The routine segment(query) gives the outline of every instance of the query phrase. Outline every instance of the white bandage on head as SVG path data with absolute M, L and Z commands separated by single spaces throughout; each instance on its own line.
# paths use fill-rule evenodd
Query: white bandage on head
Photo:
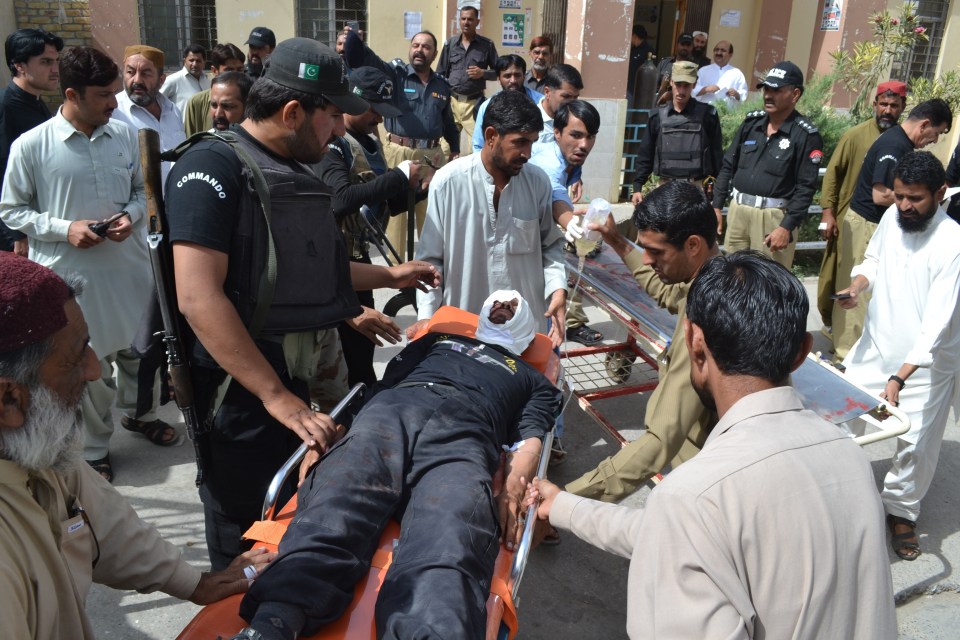
M 486 299 L 480 313 L 476 335 L 477 339 L 484 342 L 500 346 L 519 356 L 529 345 L 535 337 L 537 324 L 529 308 L 519 292 L 511 290 L 501 290 L 493 293 Z M 517 298 L 519 303 L 512 319 L 503 324 L 493 324 L 489 318 L 494 302 L 499 301 L 506 302 Z

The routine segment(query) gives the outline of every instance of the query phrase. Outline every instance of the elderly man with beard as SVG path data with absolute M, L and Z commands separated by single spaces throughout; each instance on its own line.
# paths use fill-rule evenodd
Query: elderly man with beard
M 897 449 L 881 493 L 895 553 L 904 560 L 913 560 L 920 555 L 916 526 L 922 500 L 933 480 L 943 435 L 950 411 L 958 411 L 958 362 L 960 358 L 960 331 L 957 320 L 957 303 L 960 290 L 960 227 L 939 206 L 945 191 L 945 173 L 939 160 L 928 152 L 913 151 L 901 158 L 894 171 L 893 188 L 894 205 L 885 213 L 867 247 L 863 262 L 853 269 L 851 287 L 839 292 L 841 305 L 848 309 L 862 304 L 863 292 L 872 291 L 866 314 L 863 334 L 843 362 L 848 377 L 905 411 L 911 419 L 911 429 L 897 440 Z
M 123 90 L 117 93 L 117 107 L 113 114 L 113 118 L 129 125 L 136 131 L 145 128 L 155 129 L 160 134 L 160 145 L 162 150 L 172 149 L 186 139 L 181 111 L 173 102 L 159 91 L 166 78 L 164 74 L 164 55 L 162 51 L 153 47 L 141 45 L 133 45 L 125 49 L 122 70 Z M 164 181 L 173 163 L 165 161 L 162 165 L 162 174 Z
M 889 128 L 876 139 L 867 152 L 857 178 L 848 209 L 843 218 L 838 235 L 836 288 L 846 288 L 851 281 L 851 270 L 861 263 L 868 243 L 874 234 L 883 215 L 895 201 L 893 189 L 895 169 L 900 159 L 914 150 L 936 143 L 941 135 L 946 132 L 953 120 L 953 113 L 945 101 L 935 98 L 914 106 L 903 123 Z M 863 330 L 865 305 L 858 305 L 848 309 L 841 305 L 834 305 L 832 312 L 832 337 L 837 361 L 845 358 Z
M 524 77 L 524 84 L 525 88 L 542 93 L 546 78 L 546 74 L 551 65 L 553 45 L 552 41 L 547 35 L 540 35 L 532 39 L 529 46 L 529 52 L 531 60 L 531 65 Z
M 241 71 L 228 71 L 217 76 L 213 79 L 210 91 L 210 115 L 212 122 L 212 129 L 218 131 L 225 131 L 233 124 L 238 124 L 244 120 L 246 103 L 253 82 L 247 74 Z
M 402 533 L 377 598 L 375 617 L 377 637 L 390 639 L 433 638 L 477 640 L 485 637 L 489 588 L 501 540 L 511 550 L 519 541 L 524 480 L 536 471 L 543 439 L 560 409 L 561 392 L 520 356 L 534 339 L 539 320 L 516 290 L 494 291 L 483 301 L 475 338 L 431 331 L 406 347 L 389 364 L 383 378 L 345 436 L 307 475 L 300 489 L 297 514 L 279 545 L 279 555 L 241 604 L 240 614 L 252 624 L 236 639 L 287 640 L 311 635 L 340 616 L 353 599 L 355 583 L 366 574 L 384 528 L 391 518 L 400 520 Z M 491 480 L 504 448 L 509 448 L 502 492 L 494 497 Z
M 538 516 L 599 548 L 630 559 L 627 600 L 627 632 L 632 640 L 670 638 L 827 638 L 893 640 L 897 630 L 890 566 L 884 547 L 882 511 L 868 457 L 846 434 L 804 407 L 789 378 L 804 360 L 813 339 L 805 330 L 809 303 L 803 285 L 786 268 L 753 251 L 711 258 L 700 269 L 688 292 L 683 332 L 690 359 L 689 380 L 704 405 L 715 409 L 719 416 L 698 456 L 672 472 L 650 494 L 643 509 L 605 504 L 566 493 L 546 481 L 534 481 L 529 503 L 539 502 Z
M 244 567 L 263 568 L 274 555 L 252 550 L 221 573 L 202 573 L 187 563 L 176 548 L 162 539 L 156 529 L 139 519 L 126 500 L 85 463 L 80 456 L 83 433 L 78 407 L 87 382 L 100 378 L 100 367 L 90 345 L 89 332 L 76 297 L 80 292 L 80 279 L 69 278 L 70 286 L 49 269 L 21 257 L 0 253 L 0 483 L 0 594 L 0 618 L 7 638 L 43 640 L 70 638 L 93 639 L 93 631 L 83 607 L 92 582 L 146 593 L 159 591 L 203 605 L 247 589 Z
M 837 288 L 844 288 L 849 285 L 849 265 L 847 271 L 841 278 L 842 286 L 837 287 L 837 280 L 839 233 L 866 155 L 872 145 L 882 133 L 898 124 L 906 103 L 907 87 L 905 83 L 897 81 L 889 81 L 879 84 L 873 104 L 874 116 L 849 130 L 841 137 L 831 157 L 823 179 L 820 204 L 822 208 L 820 232 L 827 243 L 819 274 L 817 303 L 824 327 L 831 327 L 834 302 L 832 296 Z

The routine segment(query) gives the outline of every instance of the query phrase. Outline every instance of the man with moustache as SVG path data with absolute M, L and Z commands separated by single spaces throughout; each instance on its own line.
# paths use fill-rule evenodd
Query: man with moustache
M 224 567 L 245 548 L 240 535 L 259 517 L 263 496 L 274 473 L 303 440 L 323 451 L 340 435 L 330 416 L 311 410 L 308 401 L 313 383 L 322 378 L 345 394 L 346 383 L 336 325 L 361 313 L 354 289 L 414 286 L 421 280 L 436 285 L 435 270 L 419 262 L 388 268 L 349 262 L 330 207 L 329 190 L 306 164 L 319 162 L 334 134 L 343 133 L 343 113 L 360 115 L 370 106 L 350 91 L 342 59 L 329 47 L 307 38 L 294 38 L 281 42 L 273 52 L 263 76 L 254 83 L 247 104 L 247 119 L 216 139 L 197 142 L 176 163 L 167 182 L 166 209 L 179 307 L 195 337 L 187 344 L 197 413 L 209 431 L 202 443 L 205 480 L 199 490 L 205 513 L 208 548 L 214 569 Z M 254 176 L 231 145 L 247 154 L 263 176 L 271 195 L 269 229 L 257 192 L 250 186 Z M 271 278 L 270 238 L 276 254 L 275 277 Z
M 440 169 L 431 181 L 427 217 L 417 254 L 417 258 L 434 265 L 444 278 L 441 287 L 417 292 L 418 320 L 406 333 L 410 336 L 423 326 L 441 305 L 450 305 L 475 313 L 481 311 L 486 291 L 515 288 L 520 292 L 537 320 L 537 330 L 547 334 L 547 318 L 551 320 L 549 334 L 555 347 L 562 344 L 565 323 L 566 275 L 562 255 L 563 238 L 553 219 L 552 192 L 549 179 L 541 169 L 526 165 L 542 124 L 538 109 L 525 95 L 515 91 L 502 91 L 491 98 L 484 120 L 485 145 L 481 151 L 453 162 Z
M 545 82 L 546 74 L 551 65 L 553 46 L 552 40 L 547 35 L 540 35 L 532 39 L 529 46 L 529 51 L 531 62 L 529 71 L 525 74 L 524 81 L 524 87 L 542 93 Z
M 479 22 L 479 2 L 461 4 L 459 11 L 460 34 L 451 37 L 445 44 L 438 61 L 437 72 L 447 79 L 451 87 L 451 107 L 458 130 L 465 130 L 468 138 L 472 140 L 475 128 L 475 114 L 478 103 L 484 100 L 486 82 L 497 79 L 495 68 L 498 57 L 495 45 L 492 40 L 476 33 Z
M 437 55 L 437 38 L 428 31 L 418 33 L 411 39 L 407 64 L 398 58 L 387 64 L 364 44 L 357 33 L 349 29 L 345 49 L 347 63 L 353 70 L 366 65 L 377 68 L 393 80 L 394 91 L 391 104 L 402 112 L 394 117 L 385 118 L 384 127 L 386 131 L 383 148 L 388 167 L 393 168 L 405 160 L 420 163 L 426 158 L 434 166 L 440 166 L 445 162 L 439 139 L 445 139 L 450 149 L 449 161 L 460 155 L 460 134 L 452 112 L 450 84 L 443 77 L 432 70 L 431 66 Z M 402 253 L 407 244 L 407 214 L 401 214 L 391 219 L 387 232 L 390 243 Z M 426 205 L 421 203 L 416 206 L 416 229 L 420 233 L 426 213 Z
M 737 103 L 747 99 L 748 87 L 743 72 L 729 63 L 733 53 L 733 45 L 728 41 L 719 41 L 713 49 L 713 62 L 702 66 L 697 73 L 697 81 L 692 94 L 698 101 L 712 104 L 719 101 L 724 101 L 729 106 L 733 106 Z
M 682 61 L 674 63 L 670 81 L 672 98 L 669 104 L 660 107 L 651 113 L 638 154 L 636 176 L 633 183 L 632 203 L 636 206 L 642 199 L 642 188 L 653 174 L 660 177 L 661 182 L 681 179 L 703 188 L 703 180 L 709 176 L 716 176 L 722 164 L 723 157 L 722 132 L 718 115 L 713 107 L 692 99 L 691 94 L 697 79 L 697 70 L 694 62 Z M 718 230 L 722 228 L 722 217 L 717 217 Z
M 848 210 L 844 216 L 838 237 L 837 254 L 837 278 L 834 287 L 845 288 L 849 285 L 852 271 L 862 262 L 866 249 L 883 215 L 894 202 L 894 172 L 899 160 L 912 151 L 937 142 L 940 136 L 948 130 L 954 118 L 948 103 L 940 99 L 931 99 L 916 105 L 903 123 L 891 127 L 881 134 L 867 151 L 852 194 Z M 863 304 L 848 308 L 842 305 L 834 305 L 832 316 L 832 337 L 837 360 L 845 358 L 863 330 L 867 299 Z
M 732 196 L 727 219 L 725 250 L 731 252 L 747 248 L 759 249 L 788 268 L 792 265 L 796 242 L 794 232 L 809 214 L 809 207 L 818 182 L 819 166 L 823 158 L 823 141 L 816 127 L 795 108 L 803 92 L 803 75 L 799 67 L 788 60 L 775 65 L 757 86 L 763 93 L 764 109 L 747 113 L 724 157 L 714 190 L 713 203 L 719 220 L 728 197 Z
M 672 97 L 669 82 L 671 77 L 672 67 L 675 62 L 682 61 L 693 61 L 692 46 L 693 48 L 693 38 L 690 33 L 684 32 L 678 36 L 675 48 L 675 56 L 664 56 L 657 65 L 657 105 L 666 104 Z
M 241 71 L 227 71 L 215 77 L 212 82 L 210 92 L 210 115 L 213 125 L 211 130 L 220 131 L 225 131 L 233 124 L 238 124 L 243 121 L 246 102 L 253 83 L 249 76 Z
M 702 191 L 686 181 L 673 181 L 654 189 L 635 209 L 632 222 L 639 230 L 637 241 L 644 251 L 639 251 L 620 233 L 611 215 L 606 223 L 597 227 L 605 242 L 619 255 L 638 283 L 660 306 L 678 315 L 678 323 L 669 345 L 661 357 L 658 385 L 648 400 L 643 425 L 646 429 L 641 436 L 567 486 L 567 491 L 582 496 L 610 502 L 618 501 L 634 492 L 646 481 L 670 464 L 675 467 L 698 453 L 716 420 L 716 413 L 702 404 L 690 383 L 690 358 L 685 341 L 684 322 L 689 284 L 706 261 L 719 254 L 715 216 Z
M 697 457 L 670 473 L 650 494 L 643 509 L 604 504 L 563 492 L 547 481 L 534 481 L 529 504 L 539 503 L 537 516 L 597 547 L 630 559 L 627 600 L 627 633 L 632 640 L 659 638 L 897 638 L 897 628 L 890 567 L 884 545 L 881 504 L 877 499 L 872 468 L 862 449 L 834 425 L 807 410 L 790 384 L 790 373 L 803 363 L 813 341 L 806 329 L 808 301 L 803 285 L 784 267 L 753 251 L 713 257 L 701 267 L 688 292 L 683 332 L 690 357 L 689 380 L 704 405 L 715 408 L 720 417 Z
M 248 45 L 248 59 L 246 67 L 247 73 L 254 79 L 261 77 L 264 72 L 266 62 L 277 45 L 276 37 L 274 33 L 271 29 L 264 27 L 255 27 L 251 31 L 247 40 L 244 44 Z
M 864 292 L 871 291 L 862 335 L 843 362 L 848 377 L 906 412 L 912 424 L 908 432 L 897 439 L 897 449 L 881 493 L 894 552 L 908 562 L 921 555 L 916 528 L 921 503 L 934 477 L 944 431 L 951 411 L 958 411 L 958 382 L 957 363 L 960 358 L 960 331 L 957 326 L 956 310 L 960 288 L 960 227 L 939 207 L 945 191 L 945 174 L 941 162 L 929 152 L 913 151 L 901 157 L 894 171 L 893 188 L 894 205 L 883 215 L 867 247 L 863 261 L 853 269 L 853 283 L 839 293 L 851 296 L 838 302 L 846 308 L 863 305 Z
M 315 170 L 321 179 L 333 192 L 333 211 L 343 233 L 350 261 L 371 264 L 367 228 L 359 211 L 363 205 L 369 206 L 377 217 L 385 222 L 389 215 L 406 210 L 409 190 L 417 190 L 419 199 L 426 198 L 426 188 L 423 184 L 432 174 L 426 166 L 406 161 L 389 170 L 376 132 L 384 117 L 394 117 L 401 112 L 390 103 L 394 91 L 393 82 L 381 71 L 373 67 L 361 67 L 350 74 L 350 83 L 354 92 L 370 104 L 370 108 L 361 115 L 344 114 L 346 134 L 335 136 Z M 361 315 L 344 321 L 338 328 L 351 387 L 360 382 L 372 385 L 377 379 L 373 364 L 375 346 L 380 346 L 380 338 L 395 344 L 400 338 L 400 332 L 393 320 L 376 310 L 372 291 L 362 291 L 357 293 L 364 311 Z
M 521 56 L 514 54 L 507 54 L 499 57 L 494 68 L 497 73 L 497 78 L 503 90 L 522 91 L 537 104 L 543 98 L 543 94 L 525 85 L 523 79 L 526 68 L 526 64 Z M 484 101 L 477 110 L 476 122 L 479 126 L 475 127 L 472 139 L 472 152 L 479 152 L 484 145 L 483 120 L 489 101 Z
M 136 131 L 147 127 L 159 133 L 161 150 L 173 149 L 186 139 L 182 115 L 177 106 L 162 93 L 160 89 L 166 78 L 164 74 L 164 55 L 161 50 L 143 45 L 133 45 L 125 48 L 122 68 L 123 90 L 117 94 L 118 105 L 112 117 L 126 123 Z M 171 167 L 171 162 L 163 162 L 162 167 L 162 174 L 164 181 Z
M 130 347 L 154 283 L 143 235 L 147 220 L 137 135 L 132 128 L 110 117 L 117 107 L 118 67 L 106 54 L 90 47 L 75 47 L 65 51 L 60 60 L 60 82 L 64 103 L 56 116 L 21 136 L 12 148 L 0 205 L 0 216 L 9 227 L 28 235 L 31 258 L 61 274 L 78 273 L 87 279 L 90 288 L 77 300 L 91 324 L 90 344 L 100 363 L 100 378 L 90 383 L 81 405 L 86 433 L 84 457 L 109 481 L 113 476 L 108 444 L 114 428 L 111 412 L 114 401 L 126 419 L 136 418 L 138 362 Z M 113 219 L 107 228 L 95 232 L 90 225 Z M 175 432 L 161 427 L 157 435 L 176 438 Z
M 58 58 L 63 46 L 63 39 L 42 29 L 20 29 L 7 36 L 5 43 L 5 57 L 12 79 L 5 89 L 0 90 L 0 182 L 5 172 L 11 145 L 21 134 L 50 119 L 51 113 L 41 98 L 42 93 L 57 91 L 59 87 Z M 28 251 L 28 242 L 26 236 L 18 232 L 12 232 L 0 221 L 0 251 L 13 251 L 19 255 L 26 256 Z
M 213 126 L 210 111 L 210 89 L 197 93 L 189 99 L 183 114 L 185 133 L 188 138 L 197 132 L 209 130 Z M 244 71 L 245 56 L 239 48 L 230 43 L 216 44 L 211 51 L 210 60 L 211 65 L 210 69 L 212 78 L 229 71 Z
M 195 94 L 210 88 L 210 80 L 205 74 L 205 50 L 201 45 L 191 44 L 186 47 L 183 52 L 183 68 L 167 77 L 159 91 L 172 101 L 183 114 L 187 101 Z
M 820 229 L 821 236 L 827 241 L 818 281 L 818 307 L 824 327 L 831 327 L 834 302 L 832 296 L 837 289 L 849 286 L 849 265 L 841 279 L 842 286 L 837 287 L 837 256 L 838 238 L 843 218 L 850 203 L 865 156 L 876 139 L 885 131 L 898 124 L 906 104 L 907 84 L 897 81 L 887 81 L 879 85 L 873 104 L 874 116 L 844 133 L 840 139 L 831 157 L 823 179 L 820 202 L 822 209 Z
M 160 537 L 158 530 L 139 519 L 127 501 L 79 458 L 83 431 L 78 409 L 85 385 L 100 378 L 100 367 L 89 343 L 89 331 L 76 298 L 81 294 L 82 279 L 74 275 L 65 282 L 50 269 L 10 253 L 0 255 L 0 506 L 0 614 L 7 637 L 22 639 L 94 638 L 84 607 L 92 582 L 145 593 L 159 591 L 203 605 L 247 589 L 244 567 L 263 568 L 274 555 L 252 550 L 223 573 L 202 573 L 185 561 L 178 550 Z

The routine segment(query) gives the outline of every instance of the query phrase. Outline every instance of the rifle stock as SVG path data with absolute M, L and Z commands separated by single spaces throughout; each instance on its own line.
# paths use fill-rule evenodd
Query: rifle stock
M 169 372 L 175 393 L 176 403 L 183 415 L 188 436 L 194 445 L 197 468 L 196 486 L 200 486 L 203 481 L 203 453 L 200 439 L 205 431 L 194 404 L 194 390 L 180 322 L 170 246 L 165 234 L 160 155 L 159 134 L 151 129 L 140 129 L 139 134 L 140 155 L 145 187 L 148 222 L 148 236 L 147 243 L 156 284 L 160 312 L 163 323 L 163 339 L 167 352 Z

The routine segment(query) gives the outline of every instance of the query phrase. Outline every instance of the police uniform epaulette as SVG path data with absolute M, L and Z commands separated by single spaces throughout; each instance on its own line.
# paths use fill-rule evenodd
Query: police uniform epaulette
M 396 58 L 391 61 L 391 65 L 395 67 L 404 67 L 407 65 L 407 61 L 402 60 L 400 57 Z
M 797 124 L 807 132 L 812 134 L 814 133 L 818 133 L 818 128 L 811 122 L 803 116 L 798 116 L 797 121 L 796 119 Z
M 765 111 L 761 109 L 762 110 L 757 110 L 746 113 L 745 119 L 755 119 L 767 115 Z

